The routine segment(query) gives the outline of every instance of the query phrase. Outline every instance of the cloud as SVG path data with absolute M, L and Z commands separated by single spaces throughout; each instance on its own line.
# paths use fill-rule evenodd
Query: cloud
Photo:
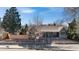
M 35 12 L 35 10 L 31 8 L 24 8 L 26 9 L 22 9 L 21 12 L 22 13 L 31 13 Z

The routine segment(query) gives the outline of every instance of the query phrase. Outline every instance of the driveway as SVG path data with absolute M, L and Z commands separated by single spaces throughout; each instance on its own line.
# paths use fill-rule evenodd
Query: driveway
M 65 50 L 70 50 L 75 51 L 79 51 L 79 42 L 71 40 L 54 40 L 53 42 L 52 40 L 51 46 L 59 47 L 60 49 Z

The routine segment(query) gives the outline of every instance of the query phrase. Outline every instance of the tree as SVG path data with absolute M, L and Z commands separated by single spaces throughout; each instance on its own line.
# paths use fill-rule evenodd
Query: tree
M 2 26 L 5 30 L 6 31 L 14 34 L 14 32 L 17 32 L 21 27 L 21 21 L 20 17 L 19 12 L 18 12 L 16 7 L 12 7 L 9 9 L 7 9 L 5 14 L 3 18 L 2 25 Z
M 26 35 L 26 33 L 28 30 L 28 25 L 27 24 L 23 27 L 21 27 L 20 32 L 21 35 Z
M 68 32 L 67 30 L 67 35 L 69 39 L 75 39 L 76 37 L 76 20 L 74 19 L 70 24 L 69 22 Z
M 78 17 L 79 19 L 79 7 L 65 7 L 64 10 L 65 15 L 65 19 L 67 22 L 71 22 L 69 24 L 68 33 L 67 31 L 68 38 L 77 40 L 76 39 L 78 38 L 75 39 L 75 37 L 79 37 L 78 36 L 78 33 L 76 31 L 78 30 L 77 26 L 78 28 L 78 21 L 76 20 L 79 20 Z M 66 18 L 66 16 L 67 16 L 67 17 Z
M 2 21 L 1 23 L 1 17 L 0 20 L 0 28 L 1 26 Z
M 65 21 L 72 21 L 74 18 L 79 17 L 79 7 L 65 7 L 64 9 Z
M 25 24 L 25 29 L 27 33 L 28 30 L 28 26 L 29 25 Z
M 22 28 L 20 32 L 20 35 L 25 35 L 26 34 L 26 30 Z
M 28 34 L 30 37 L 31 38 L 35 38 L 37 30 L 36 26 L 33 25 L 29 27 Z
M 42 17 L 41 17 L 38 13 L 34 15 L 33 23 L 37 26 L 42 25 L 43 21 Z

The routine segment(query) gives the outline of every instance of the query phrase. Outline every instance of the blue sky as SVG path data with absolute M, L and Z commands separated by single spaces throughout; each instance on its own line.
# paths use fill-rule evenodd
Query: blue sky
M 52 23 L 61 21 L 63 19 L 64 15 L 63 11 L 64 13 L 64 8 L 62 7 L 17 7 L 18 11 L 19 11 L 21 20 L 22 20 L 22 24 L 24 25 L 25 24 L 29 24 L 29 23 L 33 21 L 31 20 L 33 20 L 35 15 L 38 14 L 40 15 L 41 19 L 42 19 L 44 24 Z M 0 7 L 0 16 L 2 19 L 5 13 L 5 10 L 9 8 L 10 7 Z

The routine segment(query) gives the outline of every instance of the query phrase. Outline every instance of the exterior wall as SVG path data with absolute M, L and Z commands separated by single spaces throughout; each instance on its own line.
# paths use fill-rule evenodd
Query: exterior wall
M 47 36 L 43 33 L 42 34 L 46 36 L 41 36 L 43 37 L 41 38 L 48 39 L 66 39 L 67 37 L 66 32 L 64 31 L 60 31 L 62 32 L 58 32 L 58 36 L 53 36 L 53 34 L 50 38 L 50 36 Z M 48 33 L 48 35 L 52 35 L 50 34 Z
M 76 33 L 79 34 L 79 21 L 77 21 L 76 24 Z
M 65 31 L 61 31 L 60 33 L 59 31 L 59 38 L 62 39 L 66 39 L 67 37 L 66 32 Z
M 63 29 L 59 32 L 50 32 L 53 33 L 53 34 L 50 34 L 48 32 L 49 37 L 45 37 L 45 38 L 52 39 L 67 39 L 67 35 L 65 29 Z M 53 35 L 54 34 L 58 34 L 56 35 L 58 36 Z M 52 37 L 49 36 L 52 35 Z
M 58 39 L 59 37 L 59 33 L 57 32 L 53 33 L 53 32 L 48 33 L 50 32 L 44 33 L 46 32 L 42 33 L 43 34 L 43 38 L 48 39 Z M 51 35 L 51 33 L 52 33 L 52 34 Z M 55 34 L 55 35 L 54 36 L 54 34 Z
M 5 31 L 1 29 L 0 30 L 0 36 L 4 35 L 2 34 L 5 33 Z
M 77 21 L 76 24 L 76 33 L 78 36 L 79 38 L 79 21 Z

